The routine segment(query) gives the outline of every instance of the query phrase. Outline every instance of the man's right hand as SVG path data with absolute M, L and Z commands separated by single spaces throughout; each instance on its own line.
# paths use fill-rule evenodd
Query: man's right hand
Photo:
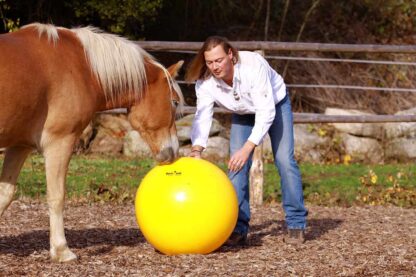
M 197 158 L 201 158 L 201 152 L 197 151 L 191 151 L 188 156 L 189 157 Z
M 200 158 L 201 158 L 201 154 L 203 149 L 202 147 L 192 147 L 191 151 L 188 155 L 189 157 Z

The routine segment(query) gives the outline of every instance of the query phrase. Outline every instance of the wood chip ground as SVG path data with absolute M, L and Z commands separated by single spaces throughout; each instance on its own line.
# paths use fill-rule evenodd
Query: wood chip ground
M 396 207 L 353 207 L 349 208 L 309 206 L 309 220 L 306 237 L 306 243 L 298 247 L 289 246 L 282 242 L 284 230 L 283 211 L 279 205 L 266 205 L 252 209 L 252 225 L 247 246 L 234 248 L 223 247 L 208 255 L 189 255 L 167 256 L 155 252 L 152 246 L 148 244 L 138 229 L 136 224 L 133 205 L 97 204 L 87 204 L 67 203 L 65 211 L 65 223 L 67 239 L 70 247 L 80 258 L 75 262 L 64 264 L 53 263 L 49 259 L 49 218 L 46 204 L 14 201 L 0 220 L 0 276 L 195 276 L 416 276 L 416 209 L 404 209 Z

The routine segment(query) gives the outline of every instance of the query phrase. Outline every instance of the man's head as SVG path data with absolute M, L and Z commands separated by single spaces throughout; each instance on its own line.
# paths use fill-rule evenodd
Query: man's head
M 231 50 L 226 51 L 221 44 L 218 45 L 204 52 L 205 64 L 207 68 L 214 77 L 222 80 L 229 84 L 232 83 L 233 75 L 234 71 L 233 66 L 233 54 Z
M 192 81 L 210 76 L 211 74 L 215 77 L 221 79 L 227 82 L 232 81 L 233 75 L 233 65 L 238 62 L 238 52 L 236 48 L 232 47 L 226 38 L 217 36 L 212 36 L 207 38 L 203 45 L 189 67 L 187 73 L 186 80 Z

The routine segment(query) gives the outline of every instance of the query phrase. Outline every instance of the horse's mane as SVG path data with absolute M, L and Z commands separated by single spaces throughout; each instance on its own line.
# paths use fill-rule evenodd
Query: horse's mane
M 62 29 L 64 28 L 53 26 L 55 25 L 50 24 L 32 23 L 33 24 L 29 24 L 22 27 L 22 29 L 30 27 L 33 27 L 37 29 L 38 31 L 39 37 L 41 37 L 45 32 L 49 42 L 50 40 L 55 46 L 59 38 L 58 31 L 58 29 Z
M 183 96 L 179 86 L 170 75 L 165 67 L 159 63 L 148 53 L 135 43 L 119 36 L 103 32 L 99 29 L 94 27 L 88 26 L 89 27 L 75 28 L 69 30 L 76 34 L 81 43 L 92 70 L 96 75 L 101 85 L 107 99 L 113 101 L 118 101 L 122 93 L 134 93 L 133 98 L 139 99 L 147 84 L 145 68 L 145 60 L 162 69 L 168 81 L 170 90 L 175 89 L 183 104 Z M 23 27 L 35 27 L 38 31 L 40 37 L 45 32 L 49 40 L 56 44 L 59 39 L 59 35 L 58 30 L 65 29 L 49 24 L 34 23 Z

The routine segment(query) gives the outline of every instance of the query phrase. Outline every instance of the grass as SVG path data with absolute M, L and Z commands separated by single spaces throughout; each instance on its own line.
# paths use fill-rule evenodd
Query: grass
M 305 198 L 307 202 L 324 205 L 334 205 L 349 206 L 354 204 L 365 186 L 368 185 L 364 177 L 368 176 L 371 170 L 377 177 L 377 181 L 374 185 L 385 188 L 390 187 L 392 182 L 390 181 L 392 176 L 400 176 L 400 180 L 393 178 L 402 186 L 409 189 L 414 192 L 416 191 L 416 164 L 398 164 L 376 165 L 352 164 L 348 165 L 340 164 L 319 165 L 313 164 L 301 164 L 300 167 Z M 265 197 L 266 201 L 281 200 L 280 185 L 280 178 L 272 164 L 265 164 Z
M 300 164 L 306 202 L 322 205 L 336 205 L 347 206 L 357 204 L 357 197 L 363 193 L 363 187 L 375 185 L 382 188 L 391 187 L 393 183 L 407 189 L 414 196 L 416 189 L 416 164 L 398 164 L 374 165 L 352 164 L 348 165 L 340 164 L 319 165 L 313 164 Z M 143 176 L 156 164 L 151 160 L 141 160 L 119 157 L 74 155 L 70 163 L 67 181 L 67 198 L 72 199 L 91 201 L 130 201 L 134 199 L 136 190 Z M 32 155 L 26 161 L 19 177 L 16 197 L 36 199 L 44 199 L 46 190 L 43 158 L 38 155 Z M 269 202 L 274 201 L 281 202 L 280 179 L 273 164 L 264 164 L 264 199 Z M 372 184 L 373 179 L 369 179 L 370 174 L 377 176 L 377 181 Z M 225 172 L 226 164 L 218 164 Z
M 66 189 L 67 193 L 67 198 L 71 199 L 78 198 L 84 198 L 109 200 L 121 197 L 122 194 L 129 196 L 134 194 L 141 179 L 154 165 L 153 161 L 149 160 L 141 160 L 127 159 L 119 157 L 89 156 L 84 156 L 74 155 L 71 160 L 68 172 Z M 33 155 L 28 158 L 23 167 L 18 180 L 17 197 L 41 198 L 45 197 L 46 189 L 45 182 L 44 161 L 42 157 L 38 155 Z

